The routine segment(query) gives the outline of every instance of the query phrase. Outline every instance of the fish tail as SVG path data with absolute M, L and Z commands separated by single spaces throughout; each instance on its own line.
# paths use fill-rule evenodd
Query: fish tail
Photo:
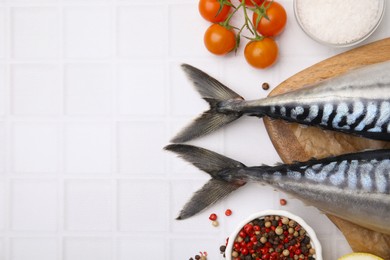
M 239 103 L 245 101 L 242 97 L 212 77 L 202 71 L 187 64 L 182 64 L 182 68 L 188 77 L 193 83 L 196 89 L 203 99 L 209 103 L 210 109 L 206 111 L 197 118 L 176 135 L 171 141 L 174 143 L 182 143 L 207 134 L 214 131 L 231 122 L 241 117 L 242 113 L 238 108 Z
M 243 164 L 224 156 L 208 150 L 190 145 L 180 144 L 170 144 L 163 149 L 173 152 L 186 161 L 191 163 L 201 170 L 207 173 L 212 177 L 202 188 L 195 192 L 191 199 L 186 203 L 177 218 L 179 220 L 188 218 L 195 215 L 228 195 L 246 183 L 246 182 L 237 178 L 238 172 L 247 167 Z M 234 175 L 234 178 L 230 178 Z

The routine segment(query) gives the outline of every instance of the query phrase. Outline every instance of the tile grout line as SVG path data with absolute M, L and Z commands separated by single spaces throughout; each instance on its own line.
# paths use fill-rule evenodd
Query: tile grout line
M 6 36 L 5 47 L 5 83 L 6 89 L 5 112 L 5 144 L 6 148 L 5 163 L 5 206 L 6 210 L 5 219 L 4 241 L 5 253 L 5 259 L 10 259 L 11 252 L 10 245 L 11 247 L 10 237 L 11 223 L 12 219 L 11 212 L 12 205 L 11 204 L 11 175 L 10 177 L 12 166 L 12 132 L 12 123 L 10 119 L 11 107 L 12 106 L 11 99 L 11 66 L 9 62 L 11 55 L 11 45 L 12 47 L 11 36 L 12 38 L 10 27 L 12 26 L 11 19 L 11 9 L 6 2 L 5 9 L 5 32 Z
M 58 0 L 59 18 L 59 58 L 60 74 L 61 94 L 61 119 L 59 129 L 59 163 L 58 168 L 60 171 L 57 176 L 58 178 L 58 188 L 59 186 L 58 195 L 58 230 L 57 239 L 58 247 L 57 258 L 61 260 L 65 258 L 64 251 L 64 234 L 66 220 L 65 219 L 65 192 L 66 192 L 64 176 L 65 172 L 65 127 L 64 116 L 66 112 L 65 80 L 64 49 L 64 20 L 65 18 L 63 4 L 63 0 Z
M 111 141 L 112 145 L 111 150 L 111 185 L 112 189 L 111 193 L 112 199 L 112 205 L 110 210 L 112 211 L 111 222 L 112 220 L 111 226 L 112 234 L 111 238 L 112 246 L 112 259 L 118 259 L 117 245 L 118 239 L 117 235 L 118 225 L 118 181 L 115 176 L 118 171 L 118 140 L 117 131 L 118 127 L 117 118 L 117 89 L 118 85 L 117 72 L 117 36 L 118 38 L 117 29 L 117 5 L 116 0 L 111 0 L 111 45 L 111 56 L 112 94 L 111 101 L 112 99 L 111 110 Z

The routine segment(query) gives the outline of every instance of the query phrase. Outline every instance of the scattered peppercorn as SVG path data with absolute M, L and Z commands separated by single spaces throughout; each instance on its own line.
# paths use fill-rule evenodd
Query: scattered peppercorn
M 281 205 L 283 206 L 287 204 L 287 201 L 284 199 L 280 199 L 280 205 Z
M 217 215 L 215 213 L 211 213 L 213 214 L 210 214 L 209 219 L 213 221 L 215 221 L 217 219 Z
M 232 210 L 231 209 L 227 209 L 225 212 L 226 217 L 227 216 L 230 216 L 232 214 Z
M 219 226 L 219 222 L 215 220 L 216 221 L 212 221 L 212 225 L 215 227 Z
M 268 90 L 270 86 L 269 85 L 268 83 L 264 82 L 262 85 L 263 90 Z

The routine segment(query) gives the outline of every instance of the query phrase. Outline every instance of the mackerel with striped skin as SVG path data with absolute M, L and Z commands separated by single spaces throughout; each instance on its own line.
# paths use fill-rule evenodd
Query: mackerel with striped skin
M 196 89 L 200 94 L 210 105 L 210 109 L 204 113 L 178 134 L 171 142 L 182 143 L 211 132 L 239 118 L 244 114 L 261 117 L 266 116 L 307 125 L 320 127 L 324 129 L 338 131 L 378 140 L 390 140 L 390 61 L 388 61 L 353 70 L 342 75 L 290 92 L 258 100 L 246 101 L 236 93 L 205 73 L 189 65 L 181 65 L 189 78 L 193 82 Z
M 314 206 L 322 211 L 336 216 L 372 230 L 390 235 L 390 150 L 377 150 L 355 153 L 291 164 L 285 164 L 274 166 L 266 166 L 248 167 L 241 163 L 203 148 L 181 144 L 168 145 L 165 149 L 176 153 L 185 160 L 211 175 L 212 179 L 199 190 L 194 195 L 181 211 L 178 219 L 184 219 L 194 215 L 221 199 L 248 182 L 257 182 L 270 185 L 277 189 L 290 194 L 310 205 Z

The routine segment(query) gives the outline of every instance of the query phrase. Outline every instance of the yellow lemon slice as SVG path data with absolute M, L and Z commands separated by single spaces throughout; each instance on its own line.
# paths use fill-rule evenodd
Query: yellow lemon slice
M 384 260 L 384 259 L 379 257 L 372 254 L 366 253 L 353 253 L 342 256 L 337 260 Z

